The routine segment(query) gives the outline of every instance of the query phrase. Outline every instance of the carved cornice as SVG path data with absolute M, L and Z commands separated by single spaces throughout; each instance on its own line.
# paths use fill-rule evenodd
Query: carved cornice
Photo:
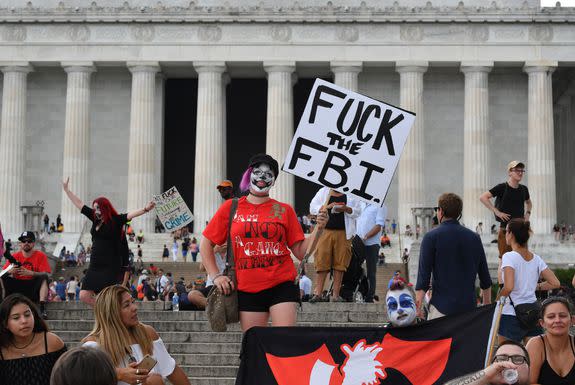
M 414 23 L 478 23 L 482 22 L 497 23 L 542 23 L 546 22 L 559 23 L 575 23 L 575 8 L 556 7 L 552 8 L 529 7 L 527 2 L 520 8 L 499 8 L 495 1 L 484 7 L 469 7 L 462 2 L 456 7 L 434 6 L 430 0 L 425 7 L 401 7 L 398 2 L 389 7 L 367 7 L 364 2 L 359 6 L 335 6 L 329 1 L 323 6 L 300 6 L 296 4 L 286 7 L 244 6 L 233 5 L 208 7 L 196 5 L 193 0 L 188 7 L 170 7 L 158 2 L 155 6 L 137 7 L 130 6 L 127 2 L 122 7 L 101 7 L 94 1 L 90 7 L 66 7 L 63 2 L 56 8 L 44 8 L 30 2 L 27 7 L 17 8 L 0 8 L 0 23 L 255 23 Z M 36 0 L 40 5 L 42 0 Z

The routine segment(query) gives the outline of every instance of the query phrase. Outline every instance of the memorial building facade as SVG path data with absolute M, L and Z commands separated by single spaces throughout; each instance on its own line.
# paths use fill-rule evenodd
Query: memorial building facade
M 155 195 L 175 184 L 195 214 L 195 231 L 201 231 L 222 202 L 215 188 L 222 179 L 230 179 L 237 185 L 251 155 L 264 151 L 283 162 L 313 81 L 319 77 L 418 114 L 386 200 L 390 219 L 395 218 L 402 228 L 412 220 L 411 207 L 435 206 L 438 195 L 449 190 L 464 197 L 463 222 L 472 229 L 482 221 L 486 230 L 494 218 L 479 202 L 479 194 L 507 178 L 506 165 L 511 159 L 526 162 L 526 180 L 533 204 L 532 223 L 536 233 L 549 233 L 556 222 L 575 223 L 575 150 L 575 8 L 541 8 L 538 0 L 453 1 L 331 0 L 272 1 L 172 0 L 85 1 L 79 0 L 4 0 L 0 5 L 0 118 L 0 223 L 7 234 L 22 231 L 21 204 L 43 200 L 52 219 L 60 212 L 67 232 L 81 232 L 82 218 L 62 192 L 61 179 L 71 177 L 70 189 L 87 202 L 104 194 L 121 211 L 141 208 Z M 293 204 L 302 215 L 318 187 L 282 173 L 272 191 L 276 199 Z M 153 216 L 135 219 L 134 230 L 153 231 Z

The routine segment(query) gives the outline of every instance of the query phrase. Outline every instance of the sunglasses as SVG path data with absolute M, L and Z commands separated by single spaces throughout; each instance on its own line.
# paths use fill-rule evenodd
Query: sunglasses
M 36 242 L 32 240 L 23 240 L 19 242 L 23 244 L 29 243 L 27 244 L 32 244 Z
M 527 362 L 527 358 L 525 356 L 519 355 L 507 355 L 504 354 L 500 355 L 496 355 L 494 359 L 494 362 L 505 362 L 511 360 L 512 363 L 516 365 L 521 365 Z
M 518 173 L 524 173 L 527 171 L 524 169 L 512 169 L 511 171 Z

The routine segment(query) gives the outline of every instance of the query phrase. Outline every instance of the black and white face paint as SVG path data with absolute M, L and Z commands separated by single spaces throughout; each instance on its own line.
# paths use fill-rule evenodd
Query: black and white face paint
M 96 203 L 95 202 L 93 206 L 95 217 L 96 215 L 96 218 L 100 219 L 101 217 L 101 212 L 98 204 Z
M 250 177 L 250 191 L 256 195 L 267 194 L 273 185 L 275 181 L 274 174 L 269 166 L 264 163 L 262 163 L 257 166 L 253 168 Z

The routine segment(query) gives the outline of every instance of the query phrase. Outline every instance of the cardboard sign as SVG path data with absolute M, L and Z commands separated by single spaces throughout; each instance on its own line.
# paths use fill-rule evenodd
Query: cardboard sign
M 317 78 L 315 82 L 282 169 L 287 172 L 343 193 L 352 195 L 370 204 L 382 205 L 399 161 L 401 153 L 415 119 L 415 114 L 373 99 Z
M 164 193 L 154 196 L 154 200 L 156 204 L 155 211 L 166 230 L 173 231 L 180 229 L 192 222 L 194 217 L 192 213 L 179 193 L 176 187 L 172 187 Z

